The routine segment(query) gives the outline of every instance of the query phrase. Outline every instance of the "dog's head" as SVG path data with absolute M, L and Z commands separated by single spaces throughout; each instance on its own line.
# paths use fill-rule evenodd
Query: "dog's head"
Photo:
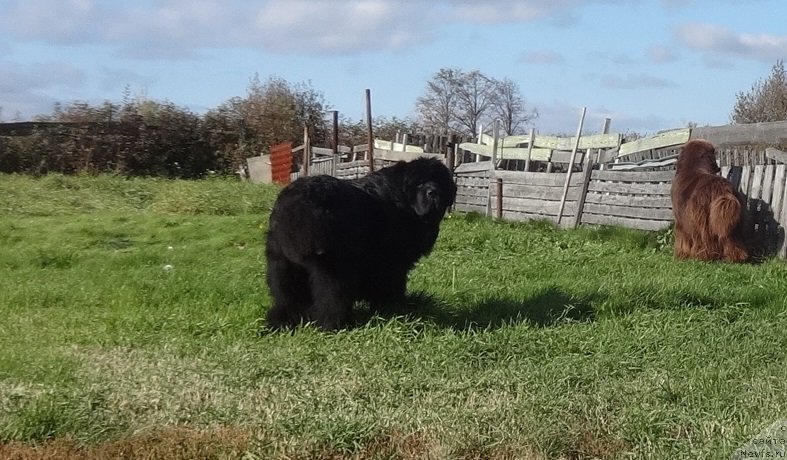
M 408 202 L 415 213 L 420 217 L 441 219 L 447 208 L 453 204 L 456 196 L 456 186 L 447 167 L 437 159 L 431 158 L 419 158 L 403 165 L 404 175 L 403 186 Z
M 721 171 L 716 160 L 716 153 L 713 144 L 703 139 L 690 140 L 685 144 L 678 158 L 676 167 L 678 173 L 689 172 L 698 172 L 712 174 L 717 174 Z

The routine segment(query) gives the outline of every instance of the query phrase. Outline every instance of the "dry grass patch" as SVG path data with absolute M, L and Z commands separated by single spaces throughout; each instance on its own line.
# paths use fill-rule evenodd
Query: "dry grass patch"
M 156 460 L 162 459 L 181 460 L 220 460 L 241 458 L 248 448 L 251 438 L 248 432 L 232 428 L 222 428 L 210 430 L 197 430 L 185 427 L 172 427 L 100 444 L 92 446 L 82 446 L 70 438 L 56 438 L 37 447 L 18 442 L 0 444 L 0 458 L 7 460 Z

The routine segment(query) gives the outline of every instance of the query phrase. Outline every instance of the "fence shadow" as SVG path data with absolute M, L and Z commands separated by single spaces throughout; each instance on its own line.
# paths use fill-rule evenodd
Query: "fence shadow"
M 567 322 L 577 322 L 594 321 L 595 313 L 592 305 L 599 300 L 597 295 L 580 297 L 569 295 L 559 288 L 549 287 L 530 298 L 520 300 L 510 298 L 493 296 L 463 308 L 451 305 L 429 294 L 421 292 L 409 293 L 407 301 L 407 305 L 400 313 L 411 317 L 423 319 L 440 327 L 459 330 L 472 329 L 498 328 L 514 323 L 526 321 L 540 327 L 548 327 Z
M 780 247 L 783 245 L 785 237 L 785 230 L 775 219 L 773 211 L 770 204 L 760 199 L 753 199 L 747 198 L 747 212 L 745 216 L 743 236 L 746 245 L 750 252 L 753 261 L 759 262 L 777 255 Z
M 752 261 L 756 263 L 778 255 L 779 249 L 785 240 L 785 229 L 776 221 L 771 204 L 759 198 L 753 198 L 745 193 L 745 190 L 741 190 L 741 194 L 746 204 L 746 211 L 744 218 L 743 238 L 751 256 Z M 726 178 L 740 191 L 744 173 L 744 168 L 740 166 L 731 166 L 727 172 Z

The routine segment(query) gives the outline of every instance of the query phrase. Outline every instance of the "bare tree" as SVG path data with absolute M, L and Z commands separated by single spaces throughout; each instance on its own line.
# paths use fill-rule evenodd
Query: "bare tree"
M 453 130 L 453 123 L 456 117 L 457 105 L 457 85 L 462 73 L 460 69 L 442 68 L 427 82 L 426 93 L 416 100 L 416 109 L 424 128 L 440 134 L 447 134 Z
M 497 99 L 496 90 L 498 85 L 497 81 L 483 74 L 477 69 L 460 75 L 455 88 L 456 92 L 457 107 L 455 111 L 455 120 L 458 127 L 464 132 L 474 137 L 478 135 L 479 122 L 491 121 L 493 114 L 494 105 Z
M 526 102 L 521 93 L 519 86 L 509 78 L 505 78 L 497 82 L 495 108 L 495 112 L 497 116 L 501 121 L 503 130 L 509 135 L 517 134 L 521 128 L 537 118 L 538 114 L 536 109 L 528 109 Z
M 453 68 L 443 68 L 428 82 L 425 94 L 417 99 L 416 108 L 420 116 L 419 121 L 424 129 L 440 134 L 459 133 L 477 137 L 480 124 L 491 125 L 495 118 L 499 118 L 503 123 L 503 129 L 509 134 L 515 133 L 524 125 L 538 117 L 536 109 L 529 110 L 518 86 L 511 80 L 507 78 L 499 81 L 485 75 L 477 69 L 467 72 Z
M 736 97 L 737 99 L 731 117 L 733 123 L 751 123 L 771 121 L 778 121 L 787 119 L 787 74 L 784 67 L 784 61 L 780 60 L 772 68 L 770 76 L 765 80 L 758 80 L 747 93 L 739 92 Z

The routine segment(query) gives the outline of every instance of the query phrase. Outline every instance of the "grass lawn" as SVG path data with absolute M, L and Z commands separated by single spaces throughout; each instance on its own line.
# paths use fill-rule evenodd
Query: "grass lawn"
M 371 317 L 361 305 L 362 326 L 333 334 L 302 328 L 293 333 L 266 333 L 261 322 L 270 301 L 264 282 L 263 238 L 276 188 L 220 179 L 191 182 L 107 177 L 0 177 L 0 458 L 169 458 L 192 459 L 256 458 L 663 459 L 725 458 L 767 426 L 787 417 L 787 263 L 773 259 L 753 266 L 673 261 L 669 233 L 647 233 L 611 228 L 556 229 L 542 222 L 503 223 L 471 215 L 452 214 L 444 221 L 435 250 L 410 273 L 408 313 L 396 318 Z

